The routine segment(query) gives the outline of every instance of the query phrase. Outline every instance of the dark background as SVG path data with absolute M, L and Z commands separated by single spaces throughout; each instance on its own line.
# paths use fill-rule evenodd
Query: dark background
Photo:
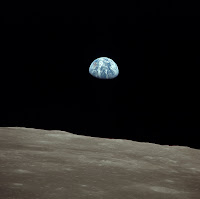
M 187 146 L 200 149 L 199 138 L 200 129 L 199 124 L 199 66 L 200 60 L 199 19 L 197 7 L 181 6 L 164 1 L 158 5 L 153 4 L 134 3 L 134 6 L 117 11 L 114 7 L 111 11 L 106 7 L 99 9 L 95 8 L 81 9 L 83 5 L 76 7 L 72 5 L 47 7 L 37 6 L 19 7 L 12 6 L 3 7 L 1 13 L 1 45 L 0 74 L 0 126 L 14 126 L 43 129 L 54 129 L 66 131 L 77 134 L 95 137 L 126 139 L 143 142 L 148 142 L 169 145 L 176 145 Z M 89 67 L 93 60 L 104 56 L 113 59 L 119 67 L 119 76 L 111 80 L 102 80 L 92 77 L 89 73 Z

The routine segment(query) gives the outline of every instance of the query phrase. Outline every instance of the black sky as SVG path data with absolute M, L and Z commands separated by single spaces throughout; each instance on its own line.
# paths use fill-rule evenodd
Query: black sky
M 100 137 L 130 139 L 137 141 L 157 143 L 171 145 L 182 145 L 200 148 L 198 140 L 200 131 L 199 122 L 199 46 L 199 17 L 195 6 L 191 8 L 182 8 L 168 2 L 157 5 L 151 5 L 135 4 L 135 8 L 120 12 L 114 10 L 110 13 L 104 9 L 101 14 L 93 9 L 88 12 L 72 12 L 70 6 L 51 9 L 23 9 L 16 11 L 16 9 L 5 9 L 1 18 L 1 32 L 0 111 L 0 126 L 20 126 L 34 128 L 63 130 L 78 134 Z M 100 80 L 93 77 L 88 72 L 91 62 L 95 59 L 104 56 L 114 59 L 119 68 L 119 76 L 112 80 Z

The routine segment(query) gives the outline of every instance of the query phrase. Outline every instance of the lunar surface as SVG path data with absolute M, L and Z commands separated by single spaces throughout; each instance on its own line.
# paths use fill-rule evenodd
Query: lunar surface
M 125 140 L 100 138 L 78 135 L 62 131 L 52 130 L 45 130 L 16 127 L 0 127 L 0 199 L 148 199 L 200 199 L 200 150 L 194 149 L 188 147 L 163 145 Z

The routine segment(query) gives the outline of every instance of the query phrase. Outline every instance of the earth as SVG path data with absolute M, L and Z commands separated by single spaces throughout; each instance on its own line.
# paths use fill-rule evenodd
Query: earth
M 100 79 L 112 79 L 118 76 L 119 72 L 118 67 L 115 62 L 111 59 L 106 57 L 102 57 L 95 59 L 91 64 L 89 68 L 89 73 L 93 76 Z

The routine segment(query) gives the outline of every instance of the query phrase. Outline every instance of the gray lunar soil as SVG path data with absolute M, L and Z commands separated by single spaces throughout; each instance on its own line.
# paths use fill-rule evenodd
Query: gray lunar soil
M 116 139 L 108 139 L 78 135 L 62 131 L 52 130 L 44 130 L 28 128 L 14 127 L 0 127 L 0 199 L 200 199 L 200 150 L 194 149 L 188 147 L 161 145 L 150 143 Z

